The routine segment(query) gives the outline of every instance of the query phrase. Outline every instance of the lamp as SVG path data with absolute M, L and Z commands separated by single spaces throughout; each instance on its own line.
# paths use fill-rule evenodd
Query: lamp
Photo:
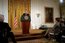
M 60 0 L 60 3 L 63 3 L 63 0 Z

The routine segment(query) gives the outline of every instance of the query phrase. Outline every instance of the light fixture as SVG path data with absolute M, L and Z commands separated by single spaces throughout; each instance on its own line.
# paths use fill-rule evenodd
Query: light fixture
M 61 0 L 60 1 L 60 3 L 63 3 L 65 1 Z
M 40 10 L 38 9 L 37 8 L 36 13 L 37 17 L 41 16 L 40 15 Z
M 59 0 L 59 4 L 60 14 L 60 18 L 62 18 L 62 8 L 61 10 L 64 0 Z
M 37 16 L 38 17 L 41 15 L 38 13 Z

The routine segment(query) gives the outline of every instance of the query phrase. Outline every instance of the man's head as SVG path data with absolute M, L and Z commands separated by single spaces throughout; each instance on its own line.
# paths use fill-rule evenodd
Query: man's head
M 60 22 L 60 18 L 56 18 L 54 19 L 58 22 Z
M 4 22 L 4 15 L 0 14 L 0 22 Z

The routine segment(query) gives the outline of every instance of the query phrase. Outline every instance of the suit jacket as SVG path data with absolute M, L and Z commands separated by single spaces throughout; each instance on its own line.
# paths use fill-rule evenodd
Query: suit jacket
M 61 30 L 60 23 L 56 23 L 53 28 L 54 28 L 54 34 L 57 35 L 61 32 Z
M 8 24 L 9 23 L 1 22 L 0 23 L 0 33 L 2 34 L 6 32 L 10 32 L 11 30 L 11 29 Z

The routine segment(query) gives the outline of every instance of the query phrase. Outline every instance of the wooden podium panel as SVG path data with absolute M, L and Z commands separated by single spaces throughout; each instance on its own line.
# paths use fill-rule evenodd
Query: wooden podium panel
M 29 20 L 28 22 L 22 22 L 21 26 L 22 24 L 22 30 L 23 34 L 29 34 L 30 24 Z

